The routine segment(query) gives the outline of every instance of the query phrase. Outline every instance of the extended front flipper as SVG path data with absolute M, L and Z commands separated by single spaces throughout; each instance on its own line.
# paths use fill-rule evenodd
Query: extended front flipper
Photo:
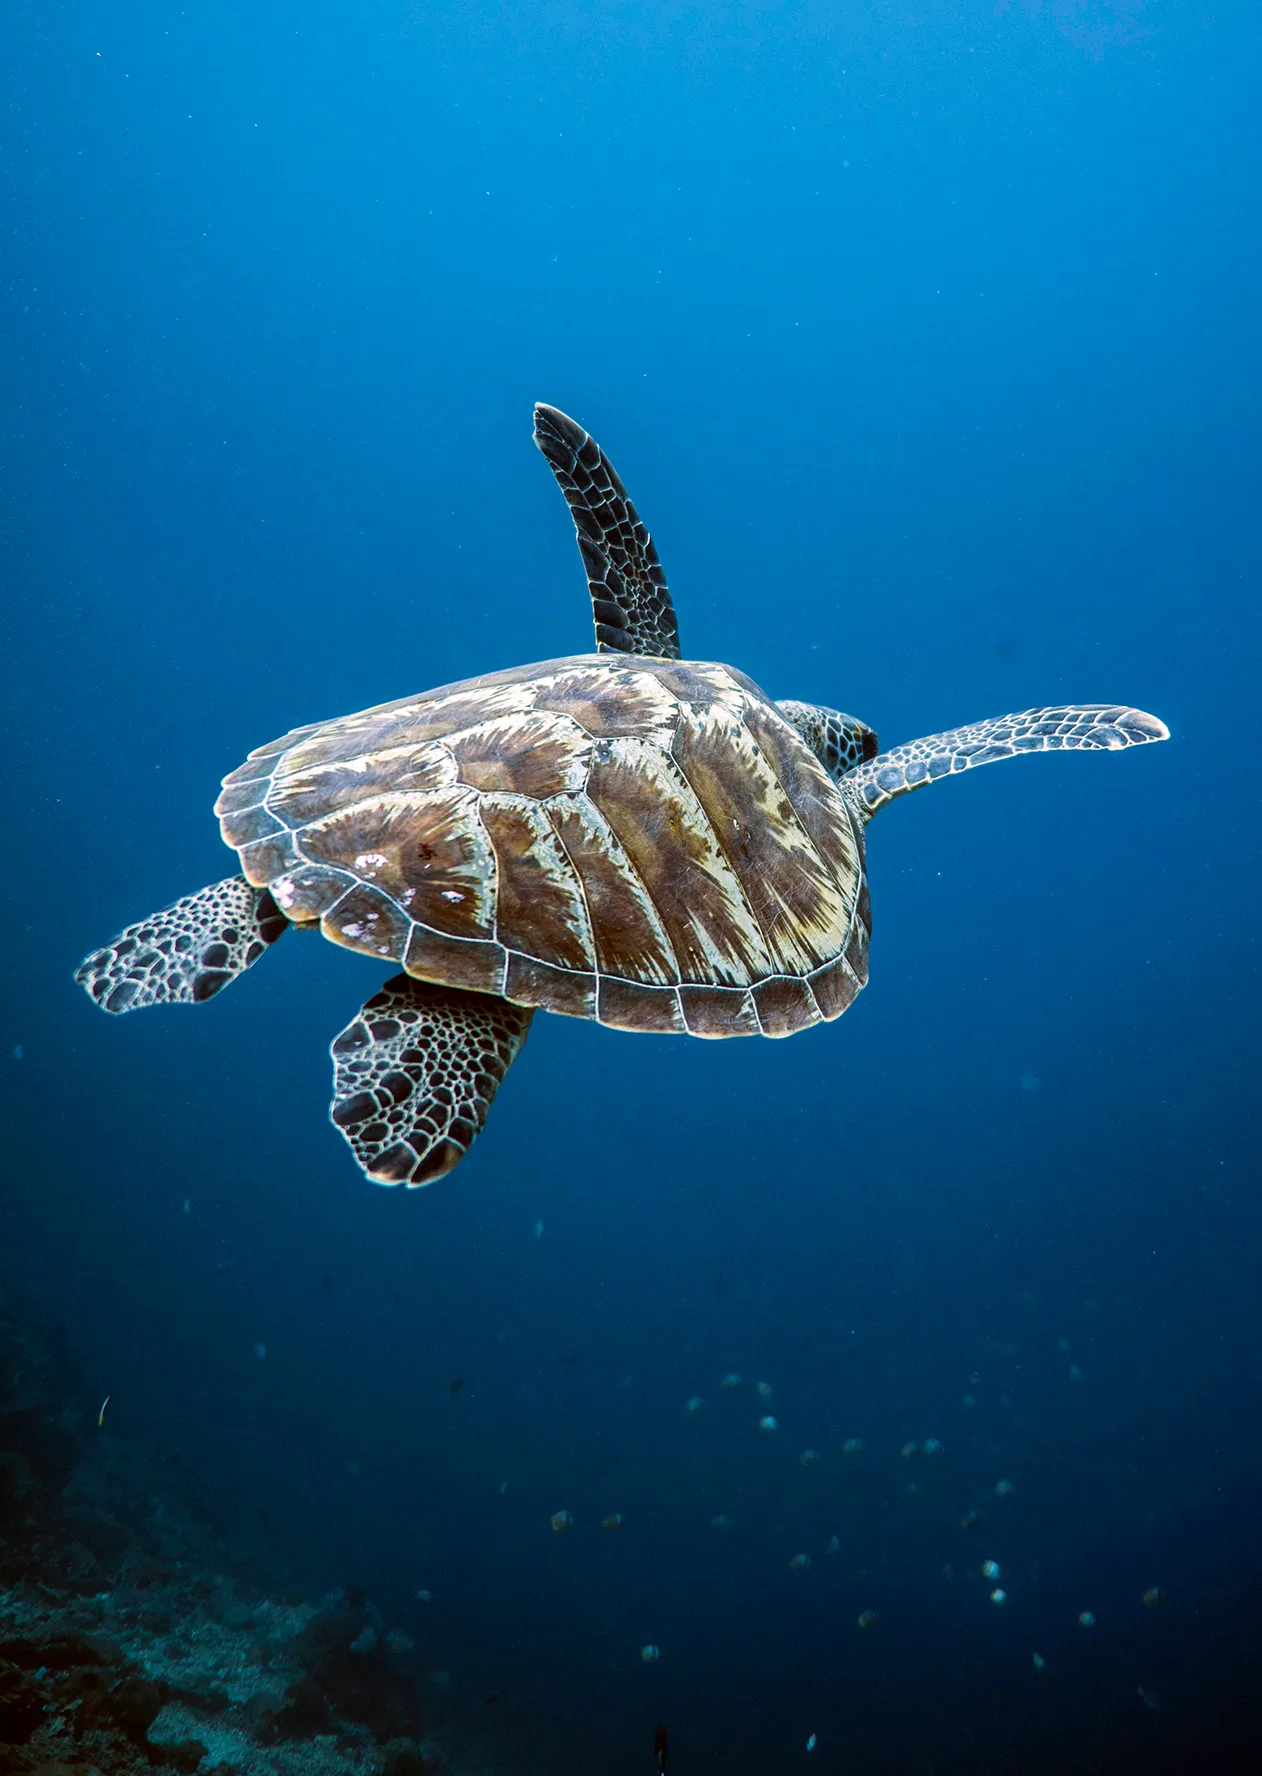
M 267 889 L 255 887 L 238 875 L 207 887 L 126 928 L 108 946 L 84 959 L 73 977 L 107 1013 L 117 1014 L 159 1003 L 188 1004 L 205 1002 L 253 964 L 289 925 Z
M 1168 739 L 1168 728 L 1153 715 L 1120 706 L 1076 705 L 1026 711 L 984 721 L 900 745 L 845 774 L 839 784 L 866 820 L 891 800 L 947 776 L 999 760 L 1034 752 L 1069 749 L 1118 751 L 1130 746 Z
M 615 651 L 676 659 L 680 657 L 677 621 L 667 584 L 655 547 L 615 469 L 595 441 L 574 421 L 553 407 L 536 404 L 534 439 L 552 468 L 572 513 L 592 599 L 598 651 Z
M 386 1185 L 424 1186 L 454 1168 L 481 1129 L 497 1089 L 524 1042 L 534 1011 L 493 996 L 434 985 L 399 973 L 368 1001 L 353 1023 L 333 1041 L 334 1096 L 329 1115 L 349 1143 L 357 1162 L 372 1181 Z

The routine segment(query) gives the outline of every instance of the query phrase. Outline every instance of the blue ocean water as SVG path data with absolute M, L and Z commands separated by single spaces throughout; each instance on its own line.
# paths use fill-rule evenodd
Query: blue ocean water
M 495 1772 L 651 1770 L 655 1723 L 670 1725 L 670 1772 L 1244 1770 L 1259 1726 L 1258 1072 L 1259 16 L 1251 5 L 1129 0 L 880 3 L 314 0 L 13 4 L 7 16 L 2 270 L 5 846 L 3 1255 L 36 1276 L 115 1435 L 163 1455 L 222 1534 L 295 1587 L 359 1586 L 412 1641 L 427 1717 L 471 1733 Z M 386 971 L 324 943 L 291 940 L 211 1005 L 106 1021 L 71 982 L 76 961 L 129 921 L 230 871 L 210 810 L 222 775 L 284 730 L 477 673 L 590 648 L 590 609 L 567 512 L 529 437 L 534 399 L 569 411 L 609 450 L 662 551 L 687 656 L 735 663 L 769 692 L 852 709 L 890 743 L 1031 704 L 1121 700 L 1163 717 L 1172 743 L 1115 757 L 1061 756 L 974 774 L 888 809 L 870 829 L 871 985 L 841 1021 L 782 1043 L 651 1040 L 542 1016 L 461 1170 L 419 1194 L 367 1186 L 327 1122 L 329 1041 Z

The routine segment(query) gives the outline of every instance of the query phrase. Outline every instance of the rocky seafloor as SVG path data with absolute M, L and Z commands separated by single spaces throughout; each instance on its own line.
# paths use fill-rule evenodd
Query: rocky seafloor
M 404 1639 L 388 1632 L 371 1600 L 352 1592 L 334 1592 L 314 1601 L 267 1594 L 228 1569 L 219 1546 L 143 1456 L 98 1427 L 95 1415 L 77 1395 L 70 1363 L 24 1290 L 0 1284 L 0 1776 L 194 1776 L 494 1776 L 484 1753 L 460 1734 L 426 1731 L 419 1688 L 407 1673 Z

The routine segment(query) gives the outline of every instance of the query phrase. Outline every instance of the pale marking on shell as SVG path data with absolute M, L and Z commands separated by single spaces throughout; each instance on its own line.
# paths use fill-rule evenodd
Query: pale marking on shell
M 629 770 L 645 785 L 655 783 L 669 788 L 671 800 L 678 799 L 687 809 L 686 826 L 689 833 L 701 842 L 702 854 L 693 858 L 693 866 L 712 883 L 719 896 L 733 942 L 724 949 L 704 923 L 685 904 L 680 904 L 681 921 L 692 935 L 695 947 L 706 963 L 707 977 L 721 984 L 747 986 L 776 972 L 737 878 L 729 866 L 701 804 L 671 755 L 643 739 L 627 737 L 609 742 L 608 760 Z
M 744 773 L 742 785 L 753 819 L 775 835 L 783 849 L 791 855 L 796 880 L 814 886 L 823 919 L 808 921 L 801 908 L 788 903 L 776 890 L 778 872 L 761 872 L 758 881 L 779 908 L 779 918 L 762 933 L 770 960 L 786 974 L 802 978 L 811 970 L 825 965 L 845 943 L 853 912 L 815 849 L 773 767 L 740 716 L 717 703 L 699 711 L 696 707 L 682 712 L 670 753 L 685 776 L 685 760 L 678 755 L 690 738 L 696 747 L 713 746 L 715 733 L 722 734 L 725 750 L 732 753 L 747 747 L 750 766 Z M 712 821 L 708 822 L 716 846 L 739 883 L 737 868 Z M 758 919 L 758 909 L 750 902 L 750 910 Z
M 596 972 L 596 951 L 587 911 L 587 903 L 578 874 L 552 828 L 542 805 L 523 795 L 498 792 L 487 792 L 479 797 L 476 808 L 493 855 L 497 857 L 493 840 L 482 818 L 484 808 L 502 806 L 524 815 L 536 834 L 529 851 L 537 855 L 542 866 L 546 858 L 553 879 L 564 879 L 570 888 L 574 905 L 582 910 L 582 921 L 566 921 L 592 965 L 591 970 L 578 970 L 552 959 L 548 965 L 563 969 L 566 973 L 583 974 Z M 494 939 L 510 949 L 500 931 L 499 882 L 503 875 L 503 867 L 497 860 L 497 887 L 493 928 Z M 529 960 L 542 960 L 525 952 L 513 950 Z
M 627 886 L 647 920 L 661 946 L 671 959 L 677 977 L 680 973 L 679 962 L 647 885 L 599 808 L 586 792 L 585 788 L 581 807 L 576 808 L 578 815 L 600 833 L 607 853 L 620 869 L 626 880 Z M 635 981 L 611 971 L 600 971 L 593 945 L 593 964 L 598 978 L 626 980 L 628 984 L 669 986 L 677 984 L 664 976 L 646 981 Z M 561 808 L 566 798 L 558 797 L 546 799 L 542 805 L 546 812 L 552 805 Z M 571 861 L 572 867 L 587 905 L 587 898 L 581 873 Z M 589 928 L 592 924 L 590 907 L 588 907 Z

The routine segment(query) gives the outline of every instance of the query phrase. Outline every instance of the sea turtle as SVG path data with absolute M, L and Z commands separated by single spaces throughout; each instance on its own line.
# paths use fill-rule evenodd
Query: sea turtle
M 864 828 L 885 803 L 941 778 L 1000 759 L 1056 749 L 1115 750 L 1168 737 L 1154 716 L 1116 705 L 1061 705 L 987 720 L 880 752 L 871 727 L 834 709 L 772 699 L 732 666 L 681 659 L 674 609 L 656 550 L 611 463 L 580 426 L 553 407 L 537 406 L 534 435 L 569 503 L 592 597 L 597 651 L 492 673 L 294 731 L 256 751 L 225 779 L 215 812 L 242 870 L 132 926 L 82 963 L 75 977 L 106 1012 L 207 1000 L 254 963 L 292 923 L 373 958 L 403 964 L 335 1040 L 332 1118 L 371 1180 L 419 1187 L 451 1170 L 469 1148 L 538 1007 L 633 1031 L 782 1037 L 841 1015 L 867 981 L 870 919 Z

